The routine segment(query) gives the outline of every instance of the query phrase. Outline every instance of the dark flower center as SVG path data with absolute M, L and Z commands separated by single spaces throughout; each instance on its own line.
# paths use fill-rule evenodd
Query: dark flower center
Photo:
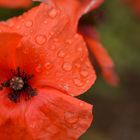
M 14 90 L 16 91 L 21 90 L 22 90 L 22 89 L 24 86 L 24 82 L 22 78 L 23 77 L 18 77 L 16 76 L 12 78 L 9 83 L 10 83 L 10 87 Z
M 20 101 L 20 97 L 21 95 L 24 96 L 25 100 L 27 100 L 32 99 L 30 98 L 36 95 L 37 95 L 36 90 L 37 89 L 34 89 L 30 86 L 29 81 L 31 78 L 32 80 L 33 75 L 30 75 L 26 73 L 23 71 L 21 72 L 19 67 L 18 66 L 17 71 L 14 71 L 12 70 L 13 77 L 10 79 L 2 83 L 1 83 L 0 87 L 1 91 L 5 86 L 5 88 L 9 88 L 11 91 L 12 92 L 8 94 L 8 98 L 12 101 L 15 102 L 15 103 Z

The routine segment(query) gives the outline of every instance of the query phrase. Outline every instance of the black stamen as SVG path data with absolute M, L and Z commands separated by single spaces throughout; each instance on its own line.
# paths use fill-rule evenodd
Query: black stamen
M 21 72 L 19 67 L 17 67 L 17 72 L 13 70 L 11 70 L 11 71 L 13 75 L 13 77 L 5 82 L 1 83 L 0 85 L 0 89 L 1 91 L 4 87 L 6 88 L 10 88 L 12 92 L 8 94 L 8 98 L 12 101 L 16 103 L 20 101 L 20 97 L 21 95 L 25 95 L 25 100 L 27 100 L 32 99 L 30 98 L 36 95 L 37 95 L 36 89 L 34 89 L 29 85 L 28 81 L 32 78 L 33 78 L 33 75 L 26 74 L 24 71 Z

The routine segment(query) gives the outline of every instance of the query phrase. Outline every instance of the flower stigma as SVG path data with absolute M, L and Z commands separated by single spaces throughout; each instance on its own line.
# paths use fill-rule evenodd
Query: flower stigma
M 0 84 L 0 90 L 2 90 L 4 88 L 8 88 L 12 91 L 8 94 L 8 98 L 12 101 L 16 103 L 20 101 L 20 96 L 23 95 L 24 95 L 26 101 L 27 100 L 31 99 L 32 96 L 33 98 L 36 94 L 37 95 L 36 89 L 33 89 L 30 85 L 28 81 L 33 78 L 33 75 L 30 75 L 26 73 L 23 70 L 21 73 L 20 67 L 17 67 L 17 71 L 11 70 L 13 77 L 12 77 L 8 80 Z

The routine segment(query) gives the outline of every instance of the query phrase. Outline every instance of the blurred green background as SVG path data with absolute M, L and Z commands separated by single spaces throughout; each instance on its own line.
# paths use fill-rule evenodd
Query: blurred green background
M 90 16 L 90 21 L 93 15 L 97 30 L 100 34 L 103 44 L 106 48 L 112 57 L 116 65 L 116 68 L 121 80 L 120 85 L 116 88 L 110 86 L 106 84 L 103 80 L 99 74 L 95 85 L 86 94 L 81 96 L 80 98 L 94 105 L 94 122 L 90 129 L 79 140 L 140 140 L 140 16 L 139 18 L 134 15 L 131 8 L 128 7 L 122 3 L 122 0 L 105 0 L 104 4 L 98 9 L 93 12 Z
M 104 4 L 98 9 L 92 12 L 89 16 L 85 17 L 87 21 L 91 21 L 91 23 L 95 23 L 96 29 L 100 34 L 103 44 L 106 48 L 112 57 L 116 65 L 116 69 L 121 80 L 119 87 L 112 87 L 106 84 L 103 80 L 99 74 L 98 79 L 92 88 L 85 94 L 79 97 L 81 99 L 89 103 L 94 104 L 94 122 L 91 126 L 89 130 L 79 140 L 139 140 L 140 138 L 140 18 L 136 17 L 132 13 L 131 9 L 121 3 L 121 0 L 105 0 Z M 0 20 L 4 20 L 9 18 L 9 17 L 21 14 L 25 10 L 12 10 L 4 9 L 0 8 Z

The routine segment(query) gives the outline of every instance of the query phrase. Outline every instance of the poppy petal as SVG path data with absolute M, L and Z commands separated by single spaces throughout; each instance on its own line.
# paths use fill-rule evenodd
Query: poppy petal
M 85 37 L 86 42 L 92 53 L 100 68 L 101 68 L 101 72 L 103 76 L 107 83 L 111 84 L 109 85 L 114 85 L 114 86 L 118 85 L 119 81 L 119 79 L 116 73 L 115 72 L 114 68 L 114 64 L 112 60 L 105 49 L 98 41 L 88 37 Z
M 6 93 L 10 92 L 9 91 L 5 89 L 1 91 L 0 92 L 0 110 L 1 108 L 0 117 L 0 138 L 3 140 L 22 140 L 20 139 L 29 140 L 34 140 L 28 131 L 27 126 L 25 120 L 25 113 L 27 109 L 27 105 L 25 100 L 21 100 L 23 101 L 17 104 L 14 103 L 9 100 Z
M 16 62 L 15 57 L 15 49 L 19 44 L 21 40 L 22 36 L 16 33 L 0 33 L 0 53 L 1 51 L 0 56 L 0 81 L 5 80 L 2 78 L 9 78 L 10 70 L 15 68 L 16 63 L 15 60 Z
M 32 1 L 33 0 L 0 0 L 0 7 L 4 7 L 13 8 L 26 7 L 30 5 Z
M 89 89 L 96 79 L 96 75 L 88 58 L 88 52 L 85 46 L 85 43 L 81 35 L 77 34 L 76 32 L 71 30 L 69 22 L 69 18 L 64 12 L 59 9 L 51 7 L 43 3 L 39 6 L 34 8 L 22 16 L 9 20 L 6 25 L 12 27 L 13 31 L 19 33 L 23 35 L 23 43 L 25 47 L 18 48 L 18 53 L 22 53 L 19 56 L 21 61 L 27 60 L 24 64 L 28 64 L 32 61 L 38 61 L 37 66 L 38 64 L 37 71 L 41 69 L 46 72 L 43 77 L 41 82 L 52 87 L 58 88 L 65 91 L 69 94 L 74 96 L 83 93 Z M 30 52 L 29 54 L 27 50 L 27 55 L 23 55 L 24 51 L 23 49 L 31 50 L 35 50 L 31 52 L 37 52 L 39 53 L 34 53 L 31 58 Z M 42 56 L 41 61 L 39 60 Z M 51 12 L 51 17 L 50 15 Z M 31 67 L 34 68 L 36 67 Z
M 91 123 L 92 119 L 92 107 L 91 105 L 79 100 L 67 95 L 66 95 L 59 91 L 51 88 L 45 87 L 47 88 L 42 89 L 38 89 L 38 95 L 33 98 L 29 101 L 27 101 L 21 100 L 20 103 L 16 104 L 12 102 L 7 98 L 5 96 L 5 90 L 4 92 L 0 92 L 0 104 L 1 102 L 0 108 L 1 112 L 0 113 L 0 138 L 3 140 L 9 140 L 7 139 L 18 140 L 20 139 L 29 140 L 75 140 L 77 139 L 87 130 Z
M 80 17 L 84 14 L 93 9 L 94 9 L 100 5 L 103 1 L 104 0 L 43 0 L 49 3 L 57 5 L 59 8 L 64 9 L 67 14 L 71 17 L 71 21 L 73 25 L 75 25 L 76 28 L 77 24 L 77 23 Z
M 31 133 L 33 137 L 38 139 L 45 140 L 74 140 L 78 139 L 87 129 L 90 125 L 92 120 L 92 106 L 84 102 L 66 95 L 59 91 L 54 89 L 48 88 L 44 89 L 39 89 L 38 94 L 33 100 L 33 106 L 31 102 L 30 108 L 29 106 L 26 113 L 26 120 L 29 128 L 29 132 Z

